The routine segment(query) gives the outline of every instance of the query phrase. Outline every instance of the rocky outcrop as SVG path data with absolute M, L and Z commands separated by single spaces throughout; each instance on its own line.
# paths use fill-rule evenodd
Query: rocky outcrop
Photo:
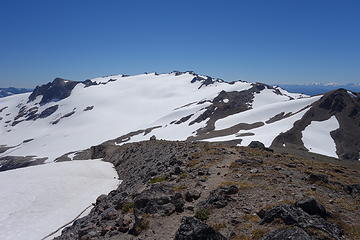
M 82 83 L 86 86 L 90 86 L 95 84 L 97 83 L 94 83 L 89 80 L 82 82 L 66 80 L 61 78 L 55 78 L 54 81 L 47 84 L 41 86 L 37 86 L 29 97 L 28 101 L 30 102 L 35 100 L 38 96 L 42 97 L 40 104 L 45 104 L 54 101 L 58 101 L 66 98 L 69 97 L 72 91 L 77 84 Z
M 264 150 L 232 146 L 216 143 L 194 142 L 171 142 L 159 140 L 153 140 L 117 146 L 111 141 L 76 154 L 76 158 L 100 158 L 113 163 L 123 182 L 118 188 L 109 194 L 98 197 L 89 215 L 74 222 L 72 226 L 65 228 L 56 240 L 109 240 L 122 239 L 126 240 L 175 239 L 294 239 L 298 240 L 333 239 L 354 239 L 359 220 L 356 193 L 358 187 L 346 183 L 360 180 L 356 164 L 350 168 L 343 165 L 327 164 L 290 155 L 285 155 Z M 328 183 L 320 181 L 310 182 L 307 176 L 319 173 L 327 177 Z M 341 173 L 342 183 L 333 185 L 332 175 Z M 321 204 L 316 197 L 307 197 L 310 193 L 321 194 Z
M 305 231 L 300 228 L 296 227 L 293 227 L 289 228 L 276 230 L 271 232 L 261 239 L 262 240 L 286 240 L 284 239 L 291 240 L 314 240 L 313 238 L 308 235 Z
M 233 185 L 232 186 L 226 187 L 221 187 L 217 189 L 210 192 L 209 196 L 206 201 L 200 203 L 199 205 L 202 207 L 209 208 L 209 207 L 218 208 L 222 208 L 228 205 L 228 201 L 231 201 L 231 195 L 238 193 L 239 190 L 237 186 Z
M 352 195 L 356 196 L 360 196 L 360 184 L 353 184 L 345 186 L 345 188 L 346 192 L 347 192 Z
M 274 148 L 282 148 L 285 143 L 287 149 L 288 148 L 296 150 L 307 151 L 302 142 L 302 131 L 314 121 L 323 121 L 327 120 L 333 116 L 335 116 L 340 126 L 338 129 L 330 133 L 336 144 L 336 152 L 340 159 L 357 161 L 359 159 L 360 145 L 358 139 L 360 135 L 360 125 L 358 124 L 360 121 L 360 94 L 356 93 L 352 93 L 344 89 L 339 89 L 325 94 L 321 99 L 312 104 L 311 108 L 307 111 L 301 119 L 297 121 L 291 129 L 286 132 L 281 134 L 273 140 L 271 147 Z
M 25 157 L 17 156 L 7 156 L 5 157 L 0 157 L 0 172 L 2 171 L 6 171 L 15 169 L 20 168 L 37 165 L 41 164 L 45 162 L 46 158 L 36 159 L 30 156 Z
M 134 209 L 136 210 L 136 214 L 157 214 L 163 216 L 168 216 L 176 212 L 184 212 L 184 203 L 183 196 L 179 193 L 175 193 L 173 190 L 173 186 L 167 185 L 154 184 L 149 189 L 142 192 L 134 198 Z
M 268 210 L 262 211 L 259 214 L 262 220 L 261 220 L 260 224 L 271 223 L 276 219 L 280 219 L 287 225 L 294 225 L 299 227 L 305 230 L 311 228 L 319 230 L 327 234 L 332 238 L 336 239 L 340 239 L 343 234 L 342 229 L 338 225 L 328 222 L 322 217 L 327 215 L 324 207 L 315 201 L 315 199 L 306 199 L 306 200 L 298 202 L 294 206 L 290 205 L 283 205 L 277 206 Z
M 265 150 L 266 148 L 264 144 L 258 141 L 253 141 L 247 146 L 251 148 L 256 148 Z
M 311 215 L 318 215 L 322 217 L 324 217 L 328 216 L 328 214 L 325 209 L 324 206 L 319 203 L 313 198 L 309 198 L 304 200 L 296 202 L 295 206 L 300 208 L 304 211 Z
M 193 217 L 183 217 L 182 221 L 181 219 L 181 224 L 179 228 L 176 233 L 174 240 L 225 240 L 228 238 L 226 238 L 218 232 L 216 231 L 211 227 L 197 219 Z

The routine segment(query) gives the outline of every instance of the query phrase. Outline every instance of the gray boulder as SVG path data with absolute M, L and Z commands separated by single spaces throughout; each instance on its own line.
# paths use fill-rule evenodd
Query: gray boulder
M 258 141 L 253 141 L 247 146 L 251 148 L 256 148 L 260 149 L 265 150 L 266 148 L 264 144 Z
M 147 214 L 158 214 L 162 216 L 168 216 L 176 212 L 183 212 L 184 208 L 185 202 L 180 193 L 175 193 L 173 190 L 173 186 L 162 184 L 153 184 L 150 189 L 144 191 L 134 198 L 134 206 L 136 215 Z
M 322 217 L 324 217 L 328 216 L 328 214 L 323 206 L 319 203 L 313 198 L 309 198 L 304 200 L 296 202 L 295 206 L 299 207 L 306 212 L 311 215 L 318 215 Z
M 317 215 L 311 215 L 304 211 L 302 208 L 290 205 L 280 205 L 265 211 L 261 211 L 258 217 L 262 218 L 260 224 L 271 223 L 276 219 L 280 219 L 287 225 L 294 225 L 304 229 L 312 228 L 317 229 L 327 234 L 331 237 L 335 239 L 340 239 L 343 234 L 342 229 L 338 225 L 328 222 L 323 218 Z
M 228 202 L 232 200 L 231 195 L 236 194 L 239 190 L 237 186 L 233 185 L 226 187 L 221 187 L 210 192 L 209 197 L 204 201 L 199 204 L 202 207 L 209 208 L 207 207 L 222 208 L 226 206 L 227 206 Z
M 225 240 L 228 238 L 226 238 L 218 232 L 211 227 L 197 219 L 193 217 L 183 217 L 179 228 L 177 231 L 174 239 L 177 240 Z
M 292 228 L 281 229 L 273 231 L 268 234 L 261 239 L 262 240 L 282 240 L 286 239 L 289 240 L 313 240 L 313 238 L 308 235 L 305 231 L 300 228 L 296 227 L 290 227 Z

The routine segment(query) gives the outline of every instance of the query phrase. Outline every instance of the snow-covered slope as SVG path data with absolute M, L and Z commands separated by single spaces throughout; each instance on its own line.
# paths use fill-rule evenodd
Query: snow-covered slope
M 153 134 L 158 138 L 173 140 L 202 140 L 219 141 L 238 140 L 240 145 L 246 145 L 251 141 L 256 140 L 264 142 L 269 147 L 277 136 L 293 128 L 295 122 L 301 119 L 322 96 L 309 97 L 302 94 L 290 93 L 278 87 L 272 87 L 264 84 L 239 81 L 230 83 L 191 72 L 174 72 L 167 74 L 158 74 L 154 73 L 131 76 L 117 75 L 93 79 L 82 82 L 75 82 L 56 78 L 53 83 L 36 88 L 32 94 L 22 94 L 0 99 L 0 159 L 9 156 L 30 156 L 34 159 L 45 158 L 50 162 L 66 153 L 73 153 L 115 138 L 115 144 L 146 140 Z M 326 155 L 334 156 L 333 152 L 322 152 Z M 322 129 L 326 134 L 330 134 L 330 130 Z
M 33 102 L 28 102 L 29 93 L 6 98 L 0 101 L 0 109 L 4 109 L 1 113 L 0 132 L 1 136 L 0 145 L 17 146 L 2 154 L 4 156 L 11 154 L 18 156 L 33 155 L 39 157 L 48 157 L 50 162 L 64 153 L 83 149 L 110 139 L 118 137 L 131 131 L 139 129 L 169 113 L 175 108 L 189 103 L 213 99 L 221 90 L 232 91 L 241 91 L 251 87 L 251 83 L 239 82 L 232 84 L 217 82 L 211 85 L 201 87 L 202 82 L 198 81 L 191 83 L 194 75 L 187 73 L 178 76 L 166 74 L 161 75 L 149 74 L 125 77 L 115 76 L 92 79 L 96 82 L 108 82 L 103 84 L 86 87 L 81 83 L 76 86 L 69 97 L 59 101 L 39 105 L 40 97 Z M 34 120 L 23 121 L 13 126 L 14 118 L 19 115 L 19 111 L 24 107 L 28 110 L 37 106 L 37 112 L 41 113 L 53 106 L 59 106 L 54 113 L 47 117 Z M 27 116 L 22 116 L 15 121 L 25 120 Z M 23 141 L 34 139 L 24 144 Z M 108 83 L 110 79 L 116 80 Z M 84 110 L 92 108 L 92 110 L 86 111 Z M 63 117 L 71 114 L 71 116 Z
M 2 240 L 39 240 L 56 230 L 61 226 L 69 222 L 94 202 L 99 195 L 108 193 L 118 186 L 117 174 L 111 163 L 95 160 L 89 161 L 74 161 L 68 162 L 47 164 L 43 165 L 17 169 L 0 173 L 0 187 L 1 191 L 0 204 L 0 235 Z M 88 213 L 90 209 L 83 213 Z

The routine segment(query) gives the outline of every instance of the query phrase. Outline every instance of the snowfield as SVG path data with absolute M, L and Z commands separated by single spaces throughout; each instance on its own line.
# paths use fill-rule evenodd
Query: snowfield
M 316 153 L 333 157 L 338 158 L 338 156 L 336 153 L 336 145 L 333 139 L 330 134 L 332 131 L 336 130 L 340 127 L 338 121 L 334 115 L 326 121 L 312 121 L 310 125 L 306 127 L 302 133 L 303 135 L 302 140 L 306 148 L 310 151 Z
M 66 153 L 81 150 L 139 129 L 144 129 L 150 124 L 167 115 L 175 109 L 190 103 L 214 99 L 222 90 L 229 91 L 241 91 L 251 88 L 251 83 L 243 82 L 238 82 L 231 84 L 220 82 L 201 87 L 202 83 L 198 82 L 191 83 L 194 75 L 187 73 L 177 76 L 173 74 L 158 74 L 151 73 L 125 77 L 118 75 L 91 79 L 96 82 L 107 83 L 85 88 L 83 84 L 78 84 L 73 90 L 70 97 L 57 102 L 49 103 L 39 107 L 40 112 L 51 106 L 59 105 L 58 109 L 52 116 L 34 121 L 24 121 L 13 127 L 5 122 L 15 119 L 19 111 L 17 106 L 21 103 L 29 108 L 34 106 L 42 99 L 38 99 L 34 102 L 26 103 L 30 94 L 24 94 L 6 98 L 0 100 L 0 109 L 8 107 L 0 113 L 0 117 L 4 118 L 0 122 L 0 145 L 17 146 L 0 155 L 0 157 L 9 155 L 22 156 L 32 155 L 39 157 L 48 157 L 48 163 Z M 50 123 L 75 110 L 75 113 L 70 117 L 61 119 L 59 123 L 54 125 Z M 92 111 L 83 111 L 90 106 L 94 106 Z M 22 142 L 28 139 L 35 139 L 26 143 Z
M 297 101 L 291 100 L 286 101 L 282 98 L 278 99 L 278 101 L 274 103 L 274 99 L 272 104 L 268 104 L 258 105 L 258 102 L 256 102 L 257 107 L 246 111 L 231 115 L 215 122 L 215 130 L 220 130 L 225 129 L 240 123 L 246 123 L 250 124 L 258 122 L 264 122 L 270 119 L 283 111 L 285 115 L 286 114 L 291 113 L 295 113 L 310 105 L 314 102 L 320 99 L 320 95 L 315 97 L 301 99 L 295 100 Z
M 12 96 L 0 99 L 0 147 L 13 147 L 0 153 L 0 158 L 6 156 L 33 156 L 37 158 L 46 158 L 48 163 L 67 153 L 72 153 L 69 157 L 73 159 L 74 153 L 102 143 L 140 130 L 153 129 L 150 133 L 144 132 L 130 137 L 129 142 L 148 140 L 154 134 L 158 139 L 175 140 L 185 140 L 192 136 L 196 136 L 199 130 L 207 127 L 207 123 L 213 116 L 208 111 L 206 116 L 201 115 L 213 104 L 213 100 L 223 91 L 228 93 L 245 91 L 255 87 L 252 83 L 239 81 L 231 83 L 216 80 L 209 83 L 207 77 L 187 72 L 179 74 L 175 73 L 163 74 L 150 73 L 131 76 L 116 75 L 90 79 L 99 84 L 86 87 L 81 82 L 73 89 L 70 96 L 60 101 L 55 101 L 40 105 L 42 96 L 38 96 L 35 101 L 28 102 L 29 93 Z M 206 139 L 208 141 L 226 141 L 242 138 L 242 145 L 247 145 L 254 140 L 260 141 L 269 147 L 274 139 L 281 133 L 289 130 L 321 96 L 310 97 L 303 94 L 290 93 L 278 87 L 274 87 L 258 84 L 259 90 L 250 93 L 255 97 L 251 101 L 243 104 L 252 108 L 235 114 L 225 113 L 215 123 L 215 131 L 228 129 L 241 123 L 251 124 L 258 123 L 264 123 L 260 127 L 219 137 Z M 58 104 L 58 109 L 51 115 L 46 118 L 20 122 L 12 127 L 13 120 L 22 121 L 25 117 L 16 118 L 22 108 L 30 109 L 36 106 L 39 113 Z M 327 154 L 329 151 L 320 151 L 318 147 L 307 141 L 309 150 Z M 230 97 L 221 99 L 222 104 L 233 107 Z M 322 128 L 317 131 L 321 137 L 330 134 L 328 130 Z M 331 143 L 326 148 L 334 148 Z M 332 150 L 329 156 L 335 156 Z
M 0 187 L 1 191 L 0 204 L 0 235 L 2 240 L 39 240 L 54 231 L 61 226 L 75 218 L 83 210 L 94 202 L 99 195 L 108 193 L 112 190 L 116 189 L 119 184 L 118 176 L 112 164 L 98 160 L 87 160 L 85 161 L 74 161 L 58 163 L 53 163 L 7 171 L 0 173 Z

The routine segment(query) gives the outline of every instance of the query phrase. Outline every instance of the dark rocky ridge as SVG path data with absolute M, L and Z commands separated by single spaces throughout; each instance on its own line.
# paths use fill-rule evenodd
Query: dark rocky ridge
M 66 98 L 69 97 L 73 89 L 77 84 L 81 83 L 85 85 L 86 86 L 90 86 L 95 84 L 97 83 L 93 83 L 91 80 L 81 81 L 83 82 L 77 81 L 73 81 L 60 78 L 55 78 L 53 82 L 50 82 L 44 85 L 38 86 L 37 86 L 29 97 L 29 102 L 34 101 L 38 96 L 42 96 L 42 101 L 41 99 L 40 104 L 45 104 L 54 101 L 58 101 Z
M 292 239 L 359 239 L 360 200 L 356 185 L 360 183 L 360 168 L 359 163 L 349 166 L 340 161 L 335 163 L 316 161 L 290 155 L 274 153 L 257 148 L 237 147 L 213 143 L 169 142 L 154 140 L 116 146 L 110 142 L 99 145 L 77 154 L 77 159 L 102 158 L 106 161 L 112 162 L 124 182 L 108 195 L 103 195 L 99 197 L 89 215 L 74 222 L 74 224 L 64 230 L 57 240 L 82 239 L 202 239 L 283 239 L 288 236 Z
M 281 148 L 284 143 L 286 144 L 287 148 L 291 148 L 299 150 L 303 150 L 307 151 L 304 146 L 302 140 L 302 131 L 313 121 L 323 121 L 328 119 L 333 116 L 336 117 L 340 125 L 339 129 L 330 133 L 335 142 L 337 149 L 337 153 L 340 159 L 351 160 L 357 161 L 360 157 L 359 155 L 360 149 L 360 142 L 359 138 L 360 134 L 360 93 L 354 93 L 350 94 L 346 89 L 338 89 L 324 95 L 319 101 L 315 102 L 302 118 L 295 123 L 293 128 L 275 138 L 272 144 L 272 148 Z
M 189 137 L 188 140 L 202 140 L 211 138 L 224 136 L 236 133 L 241 130 L 248 130 L 264 125 L 264 123 L 260 122 L 254 123 L 252 124 L 240 123 L 227 129 L 215 131 L 215 122 L 220 119 L 230 115 L 238 113 L 251 109 L 251 104 L 254 98 L 254 94 L 259 92 L 265 89 L 272 89 L 277 95 L 282 95 L 279 90 L 265 84 L 259 83 L 254 83 L 250 89 L 237 92 L 238 91 L 232 92 L 221 91 L 218 96 L 213 99 L 212 103 L 203 114 L 193 121 L 188 124 L 190 125 L 204 121 L 209 118 L 204 128 L 197 130 L 197 133 L 195 137 Z M 228 99 L 227 103 L 224 102 L 224 99 Z
M 35 159 L 31 156 L 21 157 L 23 156 L 8 156 L 4 157 L 0 157 L 0 172 L 5 171 L 26 167 L 38 165 L 44 163 L 46 159 L 44 158 L 39 159 Z

